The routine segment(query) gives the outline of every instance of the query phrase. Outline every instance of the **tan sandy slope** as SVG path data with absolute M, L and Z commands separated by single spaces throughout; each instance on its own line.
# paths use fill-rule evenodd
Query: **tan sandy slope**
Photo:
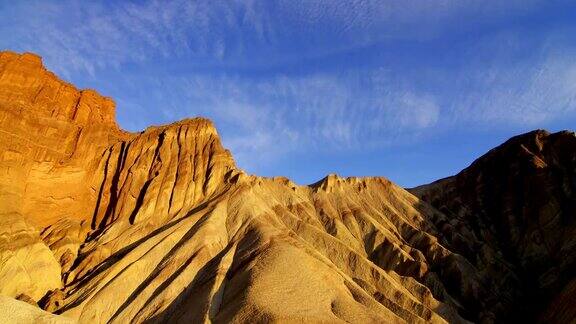
M 35 306 L 26 303 L 6 296 L 0 296 L 0 313 L 2 317 L 0 323 L 26 323 L 49 324 L 68 324 L 77 323 L 77 321 L 61 315 L 55 315 L 44 311 Z

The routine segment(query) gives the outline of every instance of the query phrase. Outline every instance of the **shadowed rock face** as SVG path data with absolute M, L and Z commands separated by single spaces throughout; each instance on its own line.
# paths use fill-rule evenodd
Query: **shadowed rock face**
M 80 322 L 242 322 L 277 321 L 336 322 L 455 322 L 504 320 L 519 302 L 544 291 L 543 301 L 552 303 L 538 311 L 543 320 L 561 320 L 553 310 L 573 309 L 574 283 L 569 276 L 573 261 L 571 251 L 574 175 L 574 138 L 572 134 L 539 135 L 538 144 L 526 144 L 526 154 L 504 146 L 491 153 L 524 173 L 501 172 L 484 157 L 470 168 L 468 180 L 456 181 L 461 175 L 413 190 L 416 196 L 383 178 L 341 178 L 333 174 L 311 186 L 299 186 L 284 178 L 265 178 L 248 175 L 237 168 L 210 121 L 196 118 L 131 134 L 119 129 L 114 119 L 114 102 L 89 90 L 80 91 L 46 71 L 37 55 L 3 52 L 0 56 L 0 206 L 0 294 L 39 304 L 43 309 Z M 31 311 L 26 303 L 0 300 L 0 310 L 16 306 L 28 318 L 43 316 L 57 322 L 58 318 Z M 531 197 L 529 204 L 507 195 L 517 180 Z M 474 195 L 483 187 L 472 185 L 490 178 L 492 198 Z M 564 232 L 551 238 L 552 229 L 536 229 L 546 223 Z M 540 231 L 540 244 L 525 235 Z M 532 154 L 535 158 L 525 166 L 524 157 Z M 550 177 L 541 170 L 553 167 Z M 539 210 L 522 209 L 525 205 Z
M 452 231 L 448 236 L 455 244 L 456 252 L 472 257 L 480 248 L 488 246 L 506 261 L 511 279 L 501 282 L 507 288 L 500 292 L 499 307 L 522 319 L 532 320 L 538 318 L 545 322 L 554 321 L 565 322 L 576 317 L 574 286 L 576 282 L 576 137 L 574 133 L 565 131 L 551 134 L 540 129 L 511 139 L 483 156 L 457 175 L 409 190 L 455 220 L 456 224 L 472 234 L 461 238 L 462 231 Z M 480 268 L 490 264 L 490 260 L 476 259 L 475 265 Z M 488 274 L 494 277 L 502 272 Z

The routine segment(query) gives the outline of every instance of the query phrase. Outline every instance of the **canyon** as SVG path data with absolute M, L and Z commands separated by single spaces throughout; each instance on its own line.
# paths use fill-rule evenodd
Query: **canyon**
M 203 118 L 188 119 L 134 133 L 122 130 L 116 122 L 114 101 L 91 90 L 79 90 L 45 68 L 39 55 L 0 51 L 0 319 L 9 322 L 151 323 L 162 322 L 284 322 L 477 323 L 518 322 L 569 323 L 576 317 L 576 135 L 569 131 L 550 133 L 541 129 L 517 136 L 490 151 L 456 175 L 407 190 L 382 177 L 343 177 L 333 174 L 305 187 L 283 177 L 267 178 L 248 174 L 236 166 L 232 154 L 223 147 L 213 122 Z

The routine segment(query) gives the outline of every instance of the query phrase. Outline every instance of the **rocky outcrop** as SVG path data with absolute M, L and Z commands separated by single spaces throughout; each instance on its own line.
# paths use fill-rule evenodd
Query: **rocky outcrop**
M 236 167 L 230 153 L 222 147 L 216 130 L 209 120 L 195 118 L 133 134 L 120 130 L 114 120 L 114 102 L 91 91 L 80 91 L 46 71 L 36 55 L 4 53 L 0 55 L 0 131 L 7 135 L 0 140 L 2 151 L 0 193 L 0 294 L 17 297 L 53 313 L 83 322 L 262 322 L 266 321 L 432 323 L 502 320 L 515 305 L 513 299 L 525 296 L 522 267 L 503 250 L 495 232 L 476 228 L 476 218 L 497 227 L 498 221 L 472 213 L 477 204 L 456 211 L 453 195 L 431 194 L 432 187 L 414 189 L 421 199 L 384 178 L 342 178 L 333 174 L 310 186 L 298 186 L 286 178 L 265 178 L 248 175 Z M 554 297 L 559 310 L 569 308 L 574 288 L 570 285 Z M 439 185 L 438 193 L 451 192 L 454 181 L 446 179 L 446 185 Z M 542 313 L 542 319 L 557 319 L 557 313 Z M 564 166 L 571 157 L 556 158 Z
M 486 279 L 499 280 L 502 288 L 492 298 L 498 300 L 499 314 L 512 316 L 514 320 L 522 319 L 529 320 L 540 317 L 544 321 L 555 313 L 556 306 L 562 311 L 564 318 L 576 318 L 576 306 L 572 287 L 576 276 L 576 139 L 574 132 L 560 132 L 552 134 L 538 130 L 511 139 L 480 158 L 456 176 L 440 180 L 431 184 L 412 189 L 413 193 L 425 200 L 453 219 L 453 225 L 446 233 L 456 251 L 468 256 L 478 268 L 489 268 L 495 259 L 473 258 L 477 251 L 487 249 L 494 252 L 506 264 L 506 269 L 494 268 L 486 273 Z
M 0 141 L 0 172 L 2 179 L 0 186 L 0 243 L 4 242 L 0 254 L 0 293 L 14 296 L 18 293 L 26 293 L 38 300 L 50 289 L 60 288 L 62 279 L 76 258 L 80 246 L 87 238 L 103 231 L 117 218 L 130 224 L 156 213 L 160 215 L 175 215 L 186 204 L 194 205 L 213 193 L 226 172 L 234 165 L 228 152 L 221 147 L 215 129 L 209 121 L 202 119 L 192 119 L 164 127 L 152 127 L 139 134 L 130 134 L 119 129 L 114 119 L 114 102 L 90 90 L 80 90 L 60 80 L 42 66 L 40 58 L 36 55 L 1 52 L 0 57 L 0 131 L 3 135 Z M 14 280 L 14 275 L 30 279 Z M 23 281 L 31 282 L 24 286 Z
M 50 324 L 67 324 L 78 323 L 74 320 L 63 316 L 54 315 L 44 311 L 23 301 L 21 301 L 0 295 L 0 313 L 2 317 L 2 321 L 6 323 L 27 323 Z
M 61 270 L 58 261 L 41 238 L 40 233 L 43 228 L 60 220 L 80 221 L 89 217 L 95 195 L 90 185 L 99 175 L 93 167 L 97 152 L 108 146 L 110 142 L 125 135 L 117 128 L 114 119 L 113 102 L 91 91 L 78 91 L 73 86 L 61 81 L 43 67 L 39 57 L 28 53 L 20 55 L 3 51 L 0 55 L 0 155 L 0 219 L 2 223 L 0 227 L 0 293 L 14 296 L 19 293 L 25 293 L 38 301 L 48 290 L 61 287 Z

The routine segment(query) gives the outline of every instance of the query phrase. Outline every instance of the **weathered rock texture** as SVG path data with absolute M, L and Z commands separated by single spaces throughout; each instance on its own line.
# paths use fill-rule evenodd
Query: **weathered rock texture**
M 509 319 L 521 300 L 546 292 L 537 314 L 543 321 L 567 319 L 572 312 L 575 282 L 570 276 L 573 262 L 574 135 L 540 135 L 541 150 L 557 152 L 535 162 L 535 174 L 498 172 L 486 177 L 502 191 L 490 190 L 485 201 L 473 195 L 479 187 L 449 179 L 414 191 L 420 198 L 382 178 L 341 178 L 333 174 L 311 186 L 299 186 L 284 178 L 265 178 L 247 175 L 236 167 L 230 153 L 222 147 L 214 126 L 206 119 L 191 119 L 134 134 L 121 131 L 114 121 L 114 102 L 90 90 L 79 91 L 47 72 L 36 55 L 4 52 L 0 56 L 0 174 L 0 294 L 35 303 L 66 320 L 85 322 L 256 322 L 279 321 L 332 322 L 441 322 L 494 321 Z M 541 248 L 550 233 L 534 244 L 531 234 L 545 221 L 535 216 L 546 213 L 546 223 L 561 231 L 548 248 Z M 522 180 L 521 187 L 532 196 L 535 210 L 526 210 L 509 190 Z M 492 153 L 523 170 L 524 155 L 515 155 L 513 150 L 498 149 Z M 7 305 L 25 313 L 34 305 L 0 298 L 0 318 Z M 542 175 L 542 165 L 555 166 L 549 177 Z M 494 168 L 486 170 L 479 161 L 479 173 L 490 174 Z
M 430 203 L 452 219 L 453 225 L 445 231 L 445 235 L 454 247 L 456 252 L 466 256 L 478 269 L 487 268 L 486 280 L 499 281 L 500 288 L 482 308 L 497 311 L 511 320 L 521 319 L 528 321 L 538 318 L 543 322 L 566 322 L 576 319 L 576 137 L 573 132 L 560 132 L 551 134 L 541 129 L 511 139 L 483 156 L 457 175 L 431 184 L 412 189 L 413 193 Z M 485 258 L 477 252 L 486 250 L 498 256 L 505 268 L 493 268 L 494 258 Z
M 15 299 L 0 295 L 0 313 L 2 317 L 1 320 L 2 323 L 27 323 L 50 324 L 70 324 L 78 322 L 66 317 L 52 314 L 44 311 L 35 306 L 30 305 L 23 301 L 15 300 Z

